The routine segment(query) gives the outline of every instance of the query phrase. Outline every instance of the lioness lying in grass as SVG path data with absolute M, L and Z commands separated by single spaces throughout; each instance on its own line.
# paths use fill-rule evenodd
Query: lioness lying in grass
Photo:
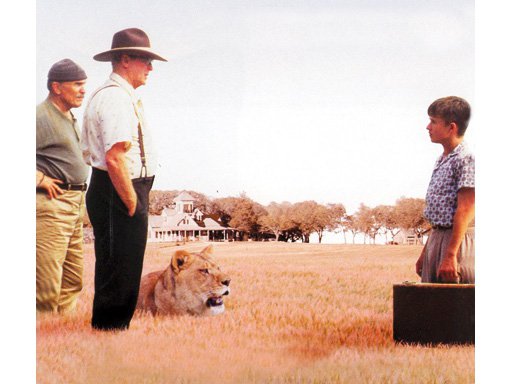
M 142 277 L 137 304 L 137 309 L 148 311 L 153 314 L 174 315 L 190 314 L 195 315 L 216 315 L 222 313 L 225 309 L 222 296 L 229 294 L 229 286 L 230 280 L 229 276 L 222 272 L 211 257 L 213 248 L 210 244 L 199 253 L 190 253 L 184 250 L 175 251 L 170 264 L 166 269 L 150 273 Z

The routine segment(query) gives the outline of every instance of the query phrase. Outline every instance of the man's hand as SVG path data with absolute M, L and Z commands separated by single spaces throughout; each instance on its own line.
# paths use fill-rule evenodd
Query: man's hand
M 106 154 L 106 162 L 109 176 L 119 196 L 127 208 L 128 214 L 131 218 L 134 215 L 137 204 L 137 196 L 132 184 L 129 173 L 126 166 L 126 161 L 125 154 L 131 144 L 128 142 L 120 142 L 113 145 L 110 150 Z
M 422 253 L 418 259 L 416 263 L 416 272 L 421 278 L 422 274 L 423 262 L 424 258 L 424 254 L 422 251 Z
M 418 259 L 416 263 L 416 272 L 421 278 L 422 274 L 423 265 L 426 249 L 426 243 L 422 250 L 421 254 Z
M 416 262 L 416 274 L 420 277 L 421 277 L 421 273 L 423 270 L 423 253 L 422 253 Z
M 63 190 L 58 186 L 64 182 L 60 180 L 52 178 L 43 174 L 42 172 L 36 171 L 36 177 L 39 177 L 39 183 L 37 184 L 37 188 L 45 189 L 50 199 L 54 198 L 63 193 Z
M 437 276 L 440 282 L 447 283 L 459 283 L 458 266 L 456 255 L 445 254 L 438 269 Z
M 129 201 L 127 207 L 128 211 L 128 215 L 131 217 L 133 217 L 134 216 L 137 204 L 137 200 L 135 199 L 134 201 L 132 200 Z M 125 203 L 126 205 L 126 202 Z

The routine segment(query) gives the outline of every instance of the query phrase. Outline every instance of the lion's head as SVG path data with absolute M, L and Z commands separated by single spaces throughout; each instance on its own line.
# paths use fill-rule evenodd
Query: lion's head
M 225 308 L 222 296 L 228 295 L 230 291 L 229 287 L 230 279 L 228 275 L 222 272 L 216 263 L 211 257 L 213 246 L 209 245 L 199 253 L 190 253 L 184 250 L 176 251 L 172 257 L 168 272 L 163 277 L 161 287 L 155 286 L 155 301 L 158 308 L 163 309 L 172 306 L 168 311 L 179 314 L 214 315 L 224 312 Z

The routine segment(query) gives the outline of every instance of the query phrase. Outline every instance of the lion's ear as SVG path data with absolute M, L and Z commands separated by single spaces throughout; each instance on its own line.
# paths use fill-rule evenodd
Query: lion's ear
M 201 255 L 208 256 L 212 254 L 213 252 L 213 246 L 211 245 L 209 245 L 203 249 L 200 253 Z
M 171 276 L 171 274 L 169 270 L 165 270 L 163 276 L 162 280 L 161 278 L 162 284 L 165 290 L 169 289 L 169 287 L 172 287 Z
M 177 273 L 185 268 L 186 268 L 187 265 L 191 255 L 186 251 L 184 250 L 178 250 L 180 251 L 176 251 L 172 258 L 171 263 L 171 267 L 174 272 Z

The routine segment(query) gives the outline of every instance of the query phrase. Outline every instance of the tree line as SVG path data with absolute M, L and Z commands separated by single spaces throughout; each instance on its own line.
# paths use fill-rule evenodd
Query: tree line
M 273 202 L 266 206 L 260 204 L 252 200 L 244 192 L 237 197 L 209 198 L 203 194 L 193 191 L 186 191 L 196 199 L 194 205 L 205 214 L 214 216 L 219 218 L 223 225 L 234 228 L 241 232 L 244 239 L 263 240 L 272 238 L 281 241 L 301 241 L 308 244 L 311 234 L 316 233 L 321 244 L 324 231 L 330 231 L 342 234 L 347 244 L 347 233 L 352 233 L 352 243 L 357 234 L 363 234 L 365 243 L 374 243 L 377 235 L 385 236 L 386 243 L 394 243 L 394 237 L 401 231 L 412 231 L 419 239 L 430 228 L 423 216 L 425 203 L 424 199 L 402 197 L 397 200 L 394 205 L 379 205 L 372 208 L 362 203 L 356 212 L 349 216 L 343 204 L 339 203 L 321 204 L 311 200 L 296 203 L 284 202 L 279 203 Z M 150 214 L 159 215 L 165 207 L 172 207 L 173 199 L 182 191 L 161 191 L 156 190 L 150 192 Z

